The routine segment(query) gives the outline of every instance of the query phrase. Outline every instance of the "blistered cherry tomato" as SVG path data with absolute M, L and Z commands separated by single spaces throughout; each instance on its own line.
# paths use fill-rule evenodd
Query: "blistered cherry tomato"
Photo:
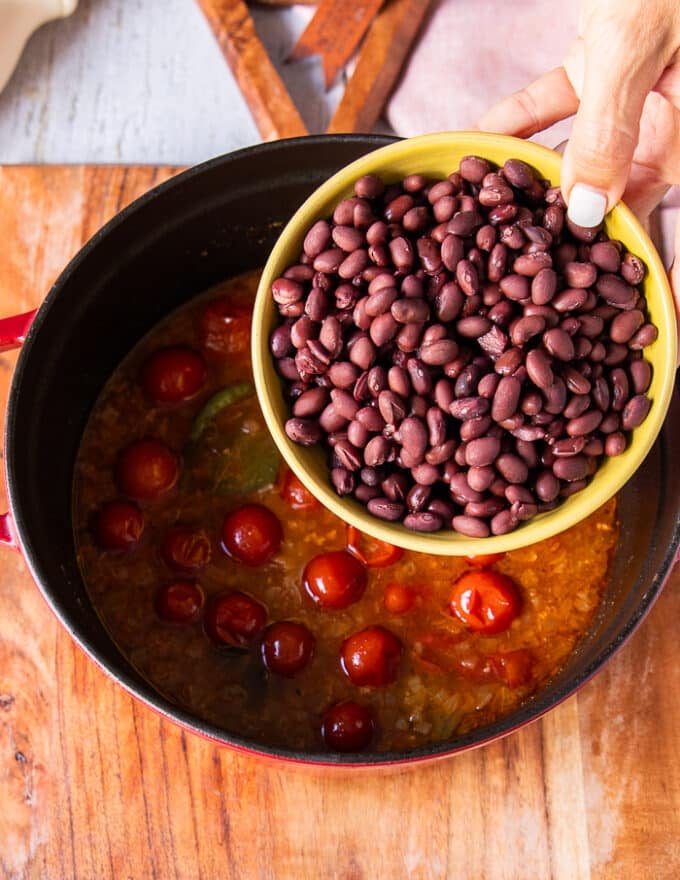
M 532 670 L 534 659 L 530 651 L 526 649 L 519 649 L 505 653 L 493 654 L 490 659 L 492 669 L 496 677 L 512 688 L 529 683 L 532 679 Z
M 141 383 L 148 397 L 156 403 L 168 405 L 188 400 L 199 392 L 206 380 L 206 369 L 203 359 L 197 351 L 185 346 L 173 346 L 158 350 L 151 355 L 142 368 Z
M 185 526 L 176 526 L 166 534 L 161 545 L 161 555 L 168 565 L 183 571 L 196 571 L 204 567 L 210 562 L 211 554 L 211 546 L 210 541 L 204 531 Z
M 355 556 L 364 564 L 370 567 L 386 567 L 398 561 L 404 555 L 404 550 L 387 542 L 365 535 L 352 525 L 346 525 L 346 532 L 347 550 Z
M 179 470 L 176 455 L 166 446 L 158 440 L 145 439 L 134 442 L 121 453 L 118 461 L 116 474 L 118 486 L 124 494 L 137 499 L 152 500 L 169 491 L 177 482 Z
M 489 567 L 502 559 L 505 555 L 505 553 L 497 553 L 495 554 L 487 554 L 469 555 L 465 557 L 466 561 L 470 564 L 480 568 Z
M 96 514 L 94 522 L 94 529 L 97 542 L 104 550 L 132 550 L 138 542 L 144 529 L 144 517 L 138 506 L 131 502 L 120 500 L 114 500 L 104 504 Z
M 282 621 L 270 625 L 264 632 L 262 643 L 262 656 L 265 666 L 272 672 L 288 677 L 294 676 L 306 666 L 312 658 L 315 646 L 315 638 L 308 628 L 302 624 L 290 621 Z
M 241 354 L 249 352 L 250 344 L 252 309 L 249 305 L 241 303 L 234 303 L 230 298 L 221 298 L 208 305 L 201 319 L 201 329 L 202 341 L 205 348 L 220 355 Z
M 407 613 L 413 606 L 417 597 L 417 593 L 413 590 L 400 584 L 392 583 L 385 588 L 383 601 L 386 609 L 389 613 L 397 615 Z
M 465 572 L 454 584 L 450 599 L 450 611 L 457 617 L 472 631 L 487 634 L 496 634 L 507 629 L 521 611 L 521 598 L 518 588 L 510 578 L 500 573 L 483 569 Z
M 320 506 L 317 500 L 306 488 L 293 472 L 288 470 L 285 477 L 281 491 L 281 497 L 293 510 L 308 510 L 316 508 Z
M 324 608 L 342 609 L 347 607 L 360 599 L 365 590 L 367 582 L 366 567 L 356 558 L 344 550 L 321 553 L 311 559 L 306 565 L 303 575 L 303 584 L 306 591 L 313 601 Z
M 254 640 L 261 632 L 266 624 L 267 612 L 261 604 L 251 597 L 243 593 L 237 591 L 219 595 L 209 605 L 205 615 L 205 627 L 208 634 L 214 641 L 235 646 L 245 646 Z
M 189 580 L 176 580 L 166 585 L 158 594 L 155 605 L 158 616 L 164 621 L 179 624 L 190 624 L 199 619 L 204 602 L 204 593 L 198 584 Z
M 358 752 L 369 746 L 374 734 L 375 726 L 373 718 L 369 709 L 352 701 L 344 701 L 329 708 L 324 715 L 322 726 L 322 735 L 327 746 L 332 749 L 339 752 Z
M 401 642 L 393 633 L 381 626 L 370 626 L 345 639 L 341 651 L 341 665 L 343 670 L 354 684 L 360 686 L 386 686 L 397 679 L 402 650 Z
M 279 551 L 283 536 L 281 524 L 273 512 L 260 504 L 246 504 L 228 514 L 224 519 L 222 533 L 223 547 L 229 556 L 246 565 L 257 566 L 264 564 Z

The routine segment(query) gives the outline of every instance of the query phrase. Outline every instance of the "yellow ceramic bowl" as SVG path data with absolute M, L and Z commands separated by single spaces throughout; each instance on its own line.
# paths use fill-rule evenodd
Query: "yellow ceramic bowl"
M 643 352 L 654 368 L 649 394 L 653 404 L 643 424 L 633 431 L 632 440 L 623 455 L 605 460 L 585 489 L 564 500 L 555 510 L 534 517 L 507 535 L 472 539 L 448 530 L 432 533 L 418 533 L 374 517 L 357 501 L 337 496 L 330 482 L 325 450 L 318 447 L 305 448 L 290 441 L 282 427 L 290 414 L 268 347 L 269 335 L 277 324 L 277 314 L 270 292 L 271 283 L 299 257 L 305 233 L 318 218 L 329 217 L 338 201 L 352 194 L 354 181 L 368 173 L 377 173 L 388 181 L 397 181 L 414 172 L 441 178 L 456 170 L 462 157 L 473 153 L 501 166 L 507 158 L 521 158 L 555 186 L 560 183 L 561 156 L 534 143 L 505 136 L 476 132 L 454 132 L 422 136 L 397 142 L 362 157 L 334 175 L 308 198 L 284 229 L 265 266 L 255 303 L 252 347 L 255 382 L 264 417 L 283 458 L 309 490 L 338 517 L 373 537 L 416 551 L 450 556 L 504 552 L 549 538 L 587 517 L 621 488 L 644 460 L 662 426 L 672 393 L 675 372 L 677 337 L 672 297 L 664 268 L 652 243 L 630 210 L 621 203 L 606 217 L 606 232 L 644 260 L 648 270 L 643 286 L 650 317 L 660 330 L 657 340 Z

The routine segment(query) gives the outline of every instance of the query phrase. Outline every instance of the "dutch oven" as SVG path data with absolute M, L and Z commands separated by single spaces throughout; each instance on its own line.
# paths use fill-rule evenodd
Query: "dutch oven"
M 339 168 L 392 139 L 379 136 L 341 135 L 302 138 L 263 144 L 228 154 L 190 169 L 145 194 L 101 229 L 66 267 L 36 314 L 0 321 L 0 345 L 21 341 L 30 322 L 11 387 L 5 434 L 5 459 L 10 511 L 0 518 L 0 542 L 18 544 L 39 588 L 64 627 L 93 660 L 130 693 L 183 727 L 226 745 L 277 758 L 321 764 L 372 765 L 402 763 L 434 758 L 483 744 L 539 717 L 584 684 L 631 635 L 651 606 L 672 566 L 680 543 L 680 469 L 674 465 L 680 445 L 680 401 L 676 390 L 662 433 L 643 465 L 619 494 L 620 539 L 607 590 L 588 633 L 559 675 L 511 715 L 459 738 L 406 753 L 345 754 L 307 753 L 256 745 L 201 720 L 162 697 L 123 656 L 104 627 L 90 601 L 77 564 L 71 516 L 74 461 L 88 416 L 103 386 L 123 357 L 163 316 L 212 285 L 264 263 L 283 225 L 309 194 Z

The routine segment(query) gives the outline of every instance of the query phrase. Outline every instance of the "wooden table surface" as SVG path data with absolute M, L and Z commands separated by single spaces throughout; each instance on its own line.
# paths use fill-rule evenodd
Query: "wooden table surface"
M 680 612 L 680 578 L 677 570 L 640 630 L 593 681 L 543 719 L 493 745 L 430 765 L 380 773 L 334 773 L 275 765 L 219 748 L 166 722 L 128 696 L 83 655 L 57 623 L 31 579 L 19 553 L 0 548 L 0 878 L 64 880 L 220 878 L 278 880 L 407 878 L 415 880 L 582 880 L 588 878 L 671 880 L 680 876 L 680 666 L 676 630 Z M 171 168 L 0 167 L 0 313 L 4 316 L 36 306 L 66 261 L 105 220 L 142 191 L 173 172 Z M 4 410 L 16 354 L 0 356 L 0 419 Z M 0 511 L 5 505 L 4 487 L 0 487 Z

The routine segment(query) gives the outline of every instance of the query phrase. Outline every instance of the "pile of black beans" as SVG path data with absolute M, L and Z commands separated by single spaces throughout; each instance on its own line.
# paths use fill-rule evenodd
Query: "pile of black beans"
M 318 220 L 307 232 L 299 260 L 272 283 L 271 292 L 282 320 L 270 337 L 270 349 L 293 411 L 284 428 L 292 440 L 303 445 L 325 444 L 329 449 L 330 478 L 339 496 L 353 495 L 376 516 L 422 532 L 450 528 L 471 537 L 504 534 L 586 486 L 602 457 L 619 455 L 650 409 L 651 368 L 641 350 L 656 339 L 658 329 L 647 320 L 645 300 L 637 287 L 645 275 L 644 263 L 599 229 L 585 229 L 570 223 L 561 193 L 520 160 L 510 159 L 498 170 L 481 157 L 467 156 L 447 179 L 434 180 L 415 173 L 393 185 L 371 174 L 355 181 L 355 196 L 339 201 L 331 219 Z

